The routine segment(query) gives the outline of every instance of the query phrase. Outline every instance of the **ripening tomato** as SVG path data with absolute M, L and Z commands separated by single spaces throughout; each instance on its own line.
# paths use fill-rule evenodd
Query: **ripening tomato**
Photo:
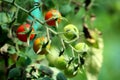
M 29 33 L 30 27 L 31 25 L 27 23 L 22 25 L 21 25 L 18 27 L 16 32 L 18 39 L 24 42 L 27 42 L 27 39 L 30 34 L 30 40 L 32 40 L 35 36 L 35 34 L 33 34 Z M 32 27 L 32 32 L 34 32 L 34 29 Z M 22 32 L 23 32 L 23 33 L 22 34 Z
M 46 49 L 49 49 L 50 48 L 50 43 L 47 44 L 47 45 L 45 46 L 45 48 L 42 47 L 47 43 L 47 38 L 44 37 L 41 37 L 34 40 L 34 43 L 33 43 L 33 49 L 35 51 L 35 53 L 38 53 L 38 54 L 46 54 L 47 52 Z M 40 52 L 38 53 L 38 51 Z M 41 50 L 40 49 L 41 49 Z M 40 51 L 39 50 L 40 50 Z
M 49 26 L 56 26 L 56 21 L 59 23 L 60 23 L 61 20 L 60 18 L 61 18 L 61 13 L 58 11 L 57 10 L 51 10 L 47 12 L 45 15 L 45 19 L 47 22 L 46 22 Z M 50 18 L 51 20 L 49 20 Z M 48 20 L 48 21 L 47 20 Z

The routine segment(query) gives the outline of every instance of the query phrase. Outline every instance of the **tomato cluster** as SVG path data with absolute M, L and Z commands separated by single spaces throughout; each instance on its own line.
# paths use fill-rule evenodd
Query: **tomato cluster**
M 5 71 L 4 69 L 5 74 L 8 78 L 8 80 L 16 80 L 18 77 L 22 80 L 34 80 L 39 79 L 44 80 L 42 79 L 52 80 L 56 76 L 56 80 L 66 80 L 66 78 L 64 77 L 70 78 L 74 77 L 81 72 L 84 71 L 84 67 L 87 60 L 87 57 L 92 55 L 90 55 L 86 55 L 90 52 L 92 54 L 93 52 L 94 51 L 99 52 L 101 51 L 94 50 L 93 46 L 99 49 L 99 42 L 98 35 L 96 35 L 95 31 L 91 31 L 87 28 L 86 24 L 88 16 L 85 15 L 87 14 L 83 14 L 84 10 L 84 9 L 79 10 L 83 10 L 81 14 L 83 18 L 78 18 L 80 19 L 84 19 L 79 22 L 82 24 L 76 24 L 76 20 L 78 21 L 77 19 L 74 21 L 68 18 L 74 15 L 78 16 L 77 12 L 79 12 L 78 6 L 81 6 L 75 2 L 70 0 L 70 4 L 68 4 L 68 0 L 66 1 L 58 0 L 58 3 L 63 4 L 59 6 L 56 7 L 60 10 L 54 9 L 46 9 L 46 7 L 50 5 L 49 4 L 47 5 L 46 6 L 47 2 L 54 2 L 54 0 L 26 0 L 23 6 L 19 6 L 20 2 L 21 1 L 13 0 L 10 3 L 9 0 L 2 0 L 4 1 L 0 1 L 0 5 L 2 5 L 2 7 L 0 10 L 0 17 L 1 15 L 0 24 L 0 34 L 2 34 L 2 38 L 0 38 L 0 50 L 0 59 L 4 59 L 5 67 Z M 34 4 L 32 9 L 28 9 L 33 6 L 30 6 L 24 7 L 27 1 L 34 1 Z M 6 5 L 11 8 L 7 12 L 7 8 L 3 7 Z M 42 3 L 39 4 L 39 1 L 44 3 L 46 1 L 45 5 L 41 5 Z M 80 25 L 83 24 L 82 29 L 76 25 Z M 57 71 L 61 73 L 57 75 L 57 77 L 56 74 Z M 72 10 L 74 10 L 74 13 L 71 13 Z M 24 79 L 19 77 L 22 77 L 21 76 L 25 77 Z M 45 10 L 41 10 L 40 7 L 44 9 Z M 67 10 L 63 8 L 65 8 L 70 8 Z M 73 7 L 74 5 L 75 9 L 75 11 Z M 67 1 L 67 5 L 65 5 L 66 3 Z M 90 65 L 91 67 L 91 63 L 89 63 Z M 72 7 L 70 5 L 72 4 Z M 8 46 L 3 46 L 6 45 Z M 54 71 L 55 73 L 52 72 Z
M 45 32 L 47 33 L 47 36 L 42 36 L 36 37 L 34 37 L 38 35 L 37 34 L 35 30 L 34 32 L 34 26 L 30 25 L 32 24 L 25 23 L 25 24 L 20 25 L 17 30 L 16 33 L 17 36 L 19 40 L 24 41 L 22 42 L 27 42 L 29 40 L 33 40 L 33 48 L 34 52 L 38 55 L 40 54 L 41 55 L 45 55 L 47 60 L 48 60 L 49 65 L 53 67 L 55 67 L 61 70 L 63 70 L 64 74 L 68 77 L 74 77 L 78 72 L 79 66 L 81 66 L 77 64 L 79 64 L 80 63 L 75 63 L 74 59 L 72 60 L 68 60 L 69 57 L 65 57 L 64 52 L 63 50 L 63 52 L 59 52 L 59 50 L 56 50 L 51 43 L 52 42 L 50 38 L 55 37 L 48 34 L 50 33 Z M 63 27 L 63 32 L 61 32 L 63 37 L 59 37 L 64 41 L 66 42 L 61 42 L 60 40 L 60 43 L 65 44 L 65 43 L 69 45 L 74 46 L 72 47 L 69 46 L 73 51 L 77 53 L 82 52 L 87 52 L 88 48 L 88 47 L 85 43 L 81 42 L 79 43 L 77 42 L 76 44 L 76 39 L 77 41 L 79 37 L 79 31 L 77 27 L 75 25 L 71 24 L 67 24 L 67 25 Z M 53 29 L 48 27 L 50 26 L 58 26 L 56 24 L 60 23 L 62 18 L 61 13 L 57 10 L 52 10 L 48 11 L 45 15 L 45 23 L 48 25 L 47 29 Z M 71 45 L 71 43 L 75 43 L 76 45 L 75 46 Z M 78 66 L 77 69 L 74 65 L 74 64 L 78 65 Z M 62 47 L 66 47 L 64 46 L 66 45 L 62 46 Z M 65 51 L 65 48 L 64 49 Z

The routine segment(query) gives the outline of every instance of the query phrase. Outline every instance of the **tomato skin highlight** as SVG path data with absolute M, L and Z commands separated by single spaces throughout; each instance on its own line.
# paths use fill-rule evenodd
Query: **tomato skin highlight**
M 16 32 L 18 39 L 24 42 L 27 42 L 28 35 L 26 34 L 18 34 L 25 31 L 26 31 L 25 28 L 28 29 L 29 29 L 31 25 L 29 24 L 22 24 L 24 25 L 20 25 L 17 30 Z M 35 34 L 30 34 L 30 40 L 32 40 L 35 36 Z M 34 29 L 31 30 L 34 31 Z
M 55 10 L 52 10 L 48 11 L 45 15 L 45 20 L 49 20 L 50 21 L 45 22 L 50 26 L 56 26 L 56 20 L 59 24 L 61 20 L 61 18 L 60 20 L 61 15 L 59 11 Z M 56 19 L 50 20 L 49 19 L 53 17 L 54 17 L 57 16 L 59 17 Z

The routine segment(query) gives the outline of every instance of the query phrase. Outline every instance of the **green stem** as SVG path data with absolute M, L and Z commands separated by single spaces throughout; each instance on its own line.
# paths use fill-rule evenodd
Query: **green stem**
M 19 4 L 14 3 L 14 6 L 22 10 L 27 13 L 29 13 L 29 11 L 25 9 L 18 5 Z

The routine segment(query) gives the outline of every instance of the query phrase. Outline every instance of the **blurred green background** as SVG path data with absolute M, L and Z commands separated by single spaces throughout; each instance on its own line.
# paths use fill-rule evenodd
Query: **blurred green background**
M 95 13 L 97 17 L 95 23 L 96 26 L 98 26 L 98 29 L 102 31 L 103 34 L 104 46 L 103 59 L 104 57 L 103 65 L 100 72 L 99 77 L 99 79 L 97 80 L 119 80 L 120 78 L 120 61 L 119 63 L 120 59 L 120 0 L 95 0 L 96 4 L 95 4 L 96 6 L 94 10 L 94 14 Z
M 120 80 L 120 61 L 119 63 L 120 59 L 119 60 L 120 56 L 120 0 L 94 0 L 95 2 L 94 7 L 93 5 L 93 10 L 92 10 L 95 15 L 96 15 L 96 19 L 94 23 L 95 28 L 96 27 L 102 32 L 104 43 L 103 60 L 104 58 L 103 62 L 102 67 L 100 71 L 100 73 L 98 77 L 98 80 Z M 76 79 L 72 79 L 75 80 L 80 80 L 77 76 Z M 79 23 L 77 22 L 72 22 L 74 19 L 70 21 L 73 23 Z M 77 18 L 76 20 L 78 21 Z M 59 1 L 61 0 L 57 0 Z M 52 5 L 51 3 L 50 5 Z M 71 19 L 71 17 L 69 18 Z
M 98 80 L 120 80 L 120 0 L 94 0 L 95 2 L 93 6 L 93 10 L 92 10 L 95 15 L 96 15 L 96 19 L 94 23 L 94 26 L 99 29 L 102 33 L 103 38 L 104 42 L 103 58 L 103 62 L 102 67 L 100 71 L 100 73 L 98 77 Z M 74 78 L 77 80 L 79 80 L 79 77 Z

